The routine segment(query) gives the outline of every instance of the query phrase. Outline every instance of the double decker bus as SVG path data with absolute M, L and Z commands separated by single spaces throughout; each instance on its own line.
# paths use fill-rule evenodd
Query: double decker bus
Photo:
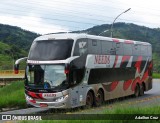
M 22 60 L 26 60 L 27 65 L 25 75 L 25 95 L 27 103 L 36 107 L 61 108 L 72 108 L 82 106 L 86 106 L 90 107 L 94 105 L 100 106 L 104 101 L 130 95 L 135 95 L 136 97 L 144 95 L 144 91 L 152 90 L 152 48 L 150 43 L 144 42 L 129 40 L 113 38 L 83 34 L 75 34 L 66 33 L 62 34 L 52 34 L 44 35 L 39 37 L 34 40 L 30 49 L 28 57 L 19 59 L 15 63 L 15 72 L 18 74 L 19 64 Z

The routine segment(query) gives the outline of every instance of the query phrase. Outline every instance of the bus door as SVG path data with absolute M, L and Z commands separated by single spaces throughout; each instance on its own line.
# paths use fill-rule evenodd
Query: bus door
M 72 82 L 71 86 L 71 90 L 70 92 L 71 98 L 71 106 L 74 107 L 79 106 L 79 86 L 77 84 L 77 71 L 75 70 L 74 69 L 72 73 L 72 77 L 71 84 Z
M 72 87 L 70 92 L 71 98 L 71 106 L 74 107 L 79 106 L 79 86 L 74 86 L 76 87 Z

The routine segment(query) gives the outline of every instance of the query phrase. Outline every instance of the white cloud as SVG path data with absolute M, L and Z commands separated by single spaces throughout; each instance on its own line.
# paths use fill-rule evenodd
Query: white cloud
M 4 16 L 0 15 L 0 22 L 4 24 L 8 24 L 20 27 L 27 30 L 35 32 L 42 34 L 50 33 L 59 32 L 66 31 L 67 33 L 69 29 L 65 27 L 58 26 L 58 25 L 43 23 L 43 20 L 39 18 L 32 16 L 23 16 L 19 17 L 15 16 Z
M 45 33 L 57 32 L 62 31 L 77 30 L 86 29 L 95 25 L 106 24 L 111 24 L 117 15 L 118 15 L 126 9 L 131 8 L 130 11 L 120 16 L 115 22 L 125 22 L 138 24 L 151 27 L 160 27 L 160 1 L 156 0 L 118 0 L 86 0 L 44 0 L 46 1 L 38 0 L 27 0 L 29 1 L 21 0 L 6 0 L 1 2 L 0 7 L 0 19 L 0 23 L 13 25 L 15 26 L 19 26 L 24 29 L 44 34 Z

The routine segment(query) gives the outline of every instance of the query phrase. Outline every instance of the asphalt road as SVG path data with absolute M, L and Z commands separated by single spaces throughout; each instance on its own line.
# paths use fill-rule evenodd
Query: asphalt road
M 42 113 L 50 113 L 54 114 L 61 113 L 78 114 L 91 114 L 95 113 L 96 114 L 100 114 L 106 110 L 106 108 L 109 109 L 111 109 L 118 104 L 125 106 L 132 106 L 130 107 L 137 106 L 152 106 L 159 105 L 160 103 L 160 79 L 154 79 L 153 82 L 153 88 L 149 91 L 145 92 L 145 95 L 141 97 L 136 98 L 130 97 L 129 97 L 122 99 L 115 100 L 112 102 L 109 101 L 104 104 L 103 106 L 95 108 L 79 110 L 79 108 L 78 108 L 71 110 L 53 110 L 55 109 L 50 110 L 46 108 L 32 108 L 17 110 L 12 111 L 2 112 L 0 114 L 36 114 L 41 112 Z
M 114 102 L 108 102 L 103 105 L 103 106 L 95 108 L 89 109 L 73 112 L 71 113 L 78 114 L 99 114 L 103 113 L 106 109 L 108 110 L 109 108 L 109 110 L 117 107 L 117 105 L 120 106 L 137 107 L 146 106 L 146 107 L 149 106 L 153 106 L 160 105 L 160 79 L 154 79 L 153 82 L 153 88 L 150 90 L 146 92 L 145 92 L 144 96 L 138 97 L 139 98 L 130 97 L 124 98 L 117 100 L 112 101 Z

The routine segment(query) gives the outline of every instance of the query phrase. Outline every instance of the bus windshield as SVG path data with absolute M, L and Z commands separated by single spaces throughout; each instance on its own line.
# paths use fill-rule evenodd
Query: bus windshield
M 43 40 L 39 41 L 32 42 L 34 43 L 32 44 L 28 58 L 30 60 L 39 60 L 43 61 L 54 60 L 63 60 L 69 58 L 71 55 L 72 48 L 73 42 L 73 40 Z
M 64 72 L 64 65 L 28 65 L 26 69 L 26 76 L 27 84 L 30 86 L 32 86 L 36 88 L 51 89 L 58 87 L 66 86 L 68 85 L 66 79 L 66 74 Z

